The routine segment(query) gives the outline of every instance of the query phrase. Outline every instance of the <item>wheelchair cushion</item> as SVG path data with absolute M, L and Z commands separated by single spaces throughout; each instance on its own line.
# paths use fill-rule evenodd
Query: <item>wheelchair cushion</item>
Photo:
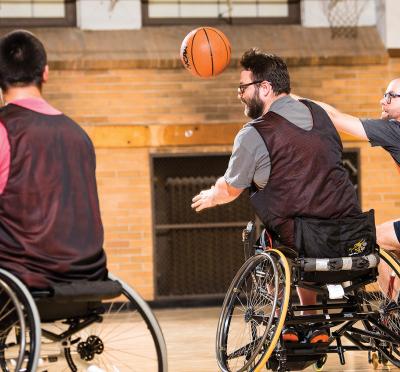
M 43 291 L 44 290 L 37 291 L 33 290 L 32 294 L 34 298 L 44 298 L 42 297 L 50 298 L 54 301 L 61 302 L 72 302 L 99 301 L 114 298 L 122 294 L 122 287 L 120 283 L 112 280 L 98 281 L 88 281 L 79 281 L 68 283 L 53 283 L 50 289 Z
M 53 283 L 51 288 L 47 290 L 33 290 L 31 292 L 36 302 L 42 322 L 49 322 L 70 318 L 85 317 L 91 314 L 104 312 L 104 308 L 101 302 L 103 300 L 115 298 L 122 294 L 122 287 L 119 282 L 110 280 L 100 281 L 85 281 L 87 280 L 68 283 Z

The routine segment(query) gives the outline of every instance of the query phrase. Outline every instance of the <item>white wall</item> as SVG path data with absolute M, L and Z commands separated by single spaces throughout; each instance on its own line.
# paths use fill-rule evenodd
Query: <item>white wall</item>
M 142 28 L 141 9 L 140 0 L 77 0 L 77 26 L 82 29 L 91 30 L 110 30 L 133 29 L 138 29 Z
M 385 44 L 386 48 L 391 49 L 400 49 L 400 0 L 386 0 L 382 1 L 380 0 L 377 6 L 379 15 L 378 22 L 378 29 Z
M 330 0 L 302 0 L 301 5 L 301 15 L 302 25 L 306 27 L 329 27 L 328 17 L 324 11 L 328 6 Z M 370 26 L 376 24 L 376 0 L 353 0 L 358 9 L 362 10 L 359 17 L 358 24 L 360 26 Z M 336 6 L 341 6 L 345 10 L 347 6 L 343 3 Z M 348 9 L 356 9 L 351 6 L 354 4 L 349 4 Z M 400 3 L 400 0 L 393 0 L 395 1 Z

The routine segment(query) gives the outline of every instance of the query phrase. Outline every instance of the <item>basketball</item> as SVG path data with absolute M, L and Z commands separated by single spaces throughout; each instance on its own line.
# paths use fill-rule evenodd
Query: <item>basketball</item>
M 186 36 L 181 45 L 180 54 L 181 61 L 186 69 L 195 76 L 203 78 L 213 77 L 223 72 L 230 62 L 231 52 L 231 47 L 228 39 L 219 29 L 208 27 L 201 27 L 191 31 L 187 36 Z

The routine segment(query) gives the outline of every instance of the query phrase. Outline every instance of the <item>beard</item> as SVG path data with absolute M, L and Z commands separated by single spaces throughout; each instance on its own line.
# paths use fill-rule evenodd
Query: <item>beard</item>
M 257 94 L 254 94 L 252 98 L 247 101 L 243 100 L 242 101 L 245 105 L 245 109 L 244 111 L 245 115 L 252 119 L 255 119 L 259 117 L 263 114 L 264 109 L 264 105 L 260 98 L 259 98 Z

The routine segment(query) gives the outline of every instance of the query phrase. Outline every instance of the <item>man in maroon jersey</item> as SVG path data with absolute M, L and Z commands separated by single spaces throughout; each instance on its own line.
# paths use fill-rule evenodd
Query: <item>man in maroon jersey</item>
M 5 105 L 0 111 L 0 267 L 13 273 L 31 288 L 47 288 L 54 282 L 68 282 L 81 279 L 96 280 L 105 278 L 107 274 L 105 253 L 103 249 L 103 230 L 99 207 L 95 174 L 95 153 L 91 141 L 84 131 L 72 120 L 47 103 L 42 96 L 42 84 L 48 80 L 49 71 L 44 45 L 29 31 L 19 30 L 7 34 L 0 39 L 0 83 Z

